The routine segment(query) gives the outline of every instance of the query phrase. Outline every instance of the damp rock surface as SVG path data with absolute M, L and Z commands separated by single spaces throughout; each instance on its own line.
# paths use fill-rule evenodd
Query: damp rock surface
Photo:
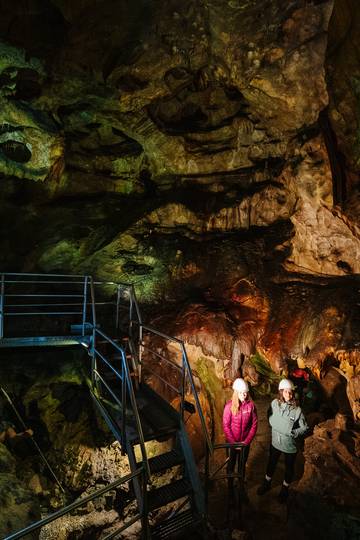
M 230 395 L 232 380 L 241 373 L 250 384 L 256 399 L 275 393 L 279 379 L 299 367 L 312 378 L 306 394 L 314 425 L 324 418 L 322 407 L 341 425 L 360 419 L 359 347 L 360 339 L 359 128 L 359 11 L 356 0 L 327 0 L 314 2 L 270 0 L 201 0 L 76 2 L 64 0 L 49 3 L 32 0 L 25 2 L 2 2 L 0 30 L 0 226 L 1 271 L 91 274 L 99 280 L 133 282 L 146 321 L 184 341 L 210 427 L 218 438 L 224 395 Z M 37 404 L 36 416 L 43 443 L 53 448 L 52 460 L 69 490 L 85 491 L 92 485 L 108 481 L 127 468 L 91 413 L 86 384 L 70 367 L 55 374 L 34 368 L 39 375 L 35 382 L 27 371 L 14 366 L 14 381 L 8 378 L 11 389 L 21 394 L 25 408 Z M 195 439 L 198 425 L 194 420 L 188 426 Z M 103 297 L 114 300 L 114 289 L 107 288 Z M 8 374 L 6 356 L 1 371 Z

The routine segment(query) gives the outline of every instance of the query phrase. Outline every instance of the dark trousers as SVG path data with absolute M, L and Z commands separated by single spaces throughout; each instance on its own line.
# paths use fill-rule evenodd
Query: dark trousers
M 282 453 L 284 454 L 285 462 L 285 475 L 284 479 L 287 484 L 290 484 L 293 478 L 294 474 L 294 470 L 296 457 L 297 453 L 289 453 L 283 452 L 275 448 L 274 446 L 270 445 L 270 450 L 268 463 L 266 473 L 268 477 L 272 477 L 274 473 L 279 459 Z
M 230 453 L 229 460 L 227 466 L 227 473 L 231 475 L 234 471 L 237 463 L 237 473 L 242 480 L 244 479 L 245 475 L 245 467 L 248 457 L 249 453 L 250 445 L 246 445 L 239 450 L 235 450 L 234 448 L 230 448 Z M 229 478 L 229 486 L 233 485 L 233 478 Z

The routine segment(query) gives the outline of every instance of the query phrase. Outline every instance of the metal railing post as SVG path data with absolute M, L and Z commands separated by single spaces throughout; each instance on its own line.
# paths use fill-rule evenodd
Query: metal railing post
M 130 291 L 131 296 L 133 300 L 133 304 L 135 307 L 136 312 L 139 324 L 142 324 L 142 319 L 136 295 L 135 288 L 133 284 L 131 284 Z
M 143 326 L 144 325 L 140 324 L 139 329 L 139 342 L 138 361 L 138 367 L 139 383 L 141 383 L 142 379 L 142 364 L 143 344 Z
M 205 451 L 206 452 L 205 457 L 205 506 L 206 516 L 208 513 L 208 509 L 209 489 L 209 449 L 207 445 L 204 446 L 206 446 Z
M 189 379 L 190 386 L 195 399 L 196 407 L 197 411 L 199 415 L 202 428 L 205 438 L 205 442 L 211 455 L 213 452 L 213 445 L 209 435 L 202 409 L 196 389 L 192 373 L 183 342 L 181 342 L 182 349 L 183 353 L 183 357 Z
M 82 336 L 85 336 L 86 312 L 87 314 L 87 296 L 88 280 L 88 276 L 85 276 L 84 280 L 83 299 L 83 305 L 82 324 Z
M 96 347 L 96 318 L 95 301 L 95 297 L 94 284 L 92 276 L 90 278 L 91 307 L 92 319 L 92 342 L 91 353 L 92 361 L 91 374 L 91 378 L 93 389 L 95 386 L 95 372 L 97 368 L 96 355 L 95 351 Z
M 182 354 L 182 362 L 181 383 L 181 395 L 180 410 L 181 420 L 184 421 L 184 408 L 185 392 L 186 372 L 186 368 L 185 363 L 184 354 Z
M 118 331 L 119 327 L 119 319 L 120 301 L 120 286 L 118 283 L 117 290 L 116 308 L 116 318 L 115 327 Z
M 124 365 L 128 387 L 130 401 L 136 424 L 139 436 L 139 442 L 147 479 L 151 479 L 151 473 L 146 450 L 144 437 L 141 423 L 138 409 L 134 392 L 131 379 L 127 365 L 127 364 Z
M 149 522 L 148 515 L 148 499 L 147 484 L 147 480 L 146 476 L 145 471 L 145 469 L 142 475 L 142 487 L 143 497 L 142 520 L 142 528 L 143 534 L 142 536 L 144 540 L 149 540 L 150 538 Z
M 121 424 L 122 440 L 122 453 L 125 454 L 125 450 L 127 442 L 126 429 L 126 404 L 127 406 L 126 382 L 125 367 L 124 362 L 126 362 L 126 357 L 122 352 L 121 357 L 122 366 L 121 364 L 121 389 L 122 397 L 121 401 L 122 405 L 122 420 Z
M 4 301 L 5 281 L 5 276 L 3 273 L 1 276 L 1 281 L 0 302 L 0 338 L 1 340 L 4 336 Z
M 129 294 L 130 298 L 129 299 L 129 335 L 132 339 L 133 320 L 133 304 L 134 300 L 132 292 L 132 289 L 130 289 Z

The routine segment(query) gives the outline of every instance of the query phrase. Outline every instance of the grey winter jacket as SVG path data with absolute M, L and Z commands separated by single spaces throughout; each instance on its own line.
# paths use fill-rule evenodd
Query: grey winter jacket
M 296 438 L 304 434 L 308 429 L 307 423 L 300 407 L 287 403 L 281 403 L 278 399 L 274 399 L 271 404 L 269 420 L 272 430 L 272 445 L 277 449 L 283 452 L 290 453 L 296 453 L 297 451 Z

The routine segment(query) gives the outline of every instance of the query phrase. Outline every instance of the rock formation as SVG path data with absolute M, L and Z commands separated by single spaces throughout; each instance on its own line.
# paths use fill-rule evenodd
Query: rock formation
M 1 269 L 7 271 L 89 273 L 101 280 L 133 282 L 146 317 L 153 325 L 185 340 L 198 385 L 206 397 L 215 432 L 221 415 L 222 393 L 240 371 L 261 396 L 274 390 L 279 376 L 297 366 L 310 370 L 334 416 L 346 404 L 346 414 L 360 421 L 359 346 L 360 237 L 359 230 L 359 51 L 360 20 L 356 0 L 266 0 L 108 1 L 23 0 L 11 3 L 3 1 L 0 28 L 0 177 Z M 28 403 L 36 400 L 47 425 L 55 427 L 49 435 L 55 448 L 63 444 L 57 427 L 62 418 L 55 404 L 47 402 L 40 381 L 27 392 Z M 77 462 L 75 469 L 82 472 L 89 457 L 85 442 L 77 440 L 81 432 L 69 433 L 68 457 Z M 92 452 L 86 478 L 96 475 L 107 451 Z M 74 490 L 86 485 L 71 470 L 65 476 Z M 59 382 L 44 381 L 56 394 Z

